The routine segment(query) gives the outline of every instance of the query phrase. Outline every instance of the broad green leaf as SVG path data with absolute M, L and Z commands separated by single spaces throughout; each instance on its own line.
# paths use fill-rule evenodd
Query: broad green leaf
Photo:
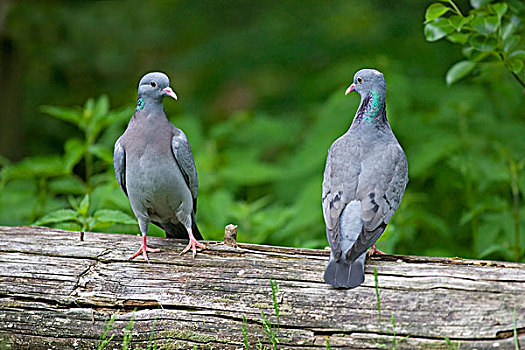
M 511 16 L 511 17 L 509 22 L 503 25 L 501 35 L 504 40 L 510 36 L 514 34 L 519 27 L 521 22 L 519 18 L 516 15 Z
M 94 110 L 95 106 L 95 102 L 93 98 L 89 98 L 86 102 L 84 106 L 83 114 L 83 118 L 86 120 L 92 119 L 90 118 L 92 117 Z
M 129 215 L 119 210 L 102 209 L 96 211 L 93 216 L 98 227 L 98 223 L 116 223 L 133 225 L 137 225 L 137 220 Z
M 97 144 L 93 145 L 91 145 L 88 150 L 90 154 L 94 155 L 99 158 L 105 161 L 106 163 L 111 164 L 113 163 L 113 152 L 105 147 L 101 145 Z
M 500 19 L 496 16 L 487 16 L 481 17 L 477 16 L 470 24 L 473 30 L 481 34 L 485 35 L 489 35 L 495 32 L 498 28 L 500 24 Z
M 479 51 L 490 51 L 494 50 L 497 46 L 497 42 L 496 38 L 492 37 L 488 37 L 483 35 L 475 35 L 470 38 L 470 43 L 474 49 L 478 50 Z
M 473 55 L 476 51 L 473 47 L 469 45 L 465 45 L 462 49 L 462 52 L 464 56 L 470 60 L 472 60 L 472 57 Z
M 54 225 L 53 225 L 55 228 L 70 231 L 80 231 L 82 230 L 82 226 L 79 223 L 75 222 L 61 222 Z
M 497 14 L 500 19 L 504 16 L 508 9 L 508 5 L 505 3 L 496 3 L 491 5 L 490 4 L 491 9 Z
M 518 50 L 509 54 L 508 58 L 515 58 L 523 60 L 525 59 L 525 50 Z
M 448 18 L 450 24 L 455 30 L 459 32 L 465 23 L 466 22 L 466 18 L 458 15 L 453 15 Z
M 523 60 L 518 58 L 511 58 L 504 61 L 509 70 L 513 71 L 512 72 L 517 74 L 520 73 L 523 68 L 524 64 L 523 65 Z
M 52 155 L 48 156 L 42 156 L 28 157 L 13 165 L 11 165 L 2 171 L 2 175 L 5 179 L 14 178 L 37 177 L 48 177 L 62 175 L 64 174 L 64 167 L 62 158 L 58 155 Z
M 439 40 L 454 31 L 454 28 L 450 24 L 447 18 L 438 18 L 433 21 L 426 24 L 424 28 L 424 32 L 426 40 L 431 42 Z
M 50 213 L 46 215 L 40 219 L 35 222 L 34 225 L 44 225 L 61 222 L 69 221 L 73 221 L 78 218 L 78 214 L 76 211 L 69 209 L 61 209 Z
M 465 60 L 458 62 L 451 67 L 448 71 L 446 75 L 446 81 L 448 85 L 450 85 L 463 78 L 466 76 L 475 68 L 476 64 L 475 62 Z
M 83 216 L 87 215 L 90 203 L 90 198 L 89 194 L 86 194 L 80 203 L 78 208 L 78 212 Z
M 470 3 L 472 7 L 476 9 L 486 5 L 493 1 L 491 0 L 470 0 Z
M 514 35 L 507 37 L 503 42 L 503 51 L 507 53 L 513 50 L 519 43 L 521 39 L 520 35 Z
M 99 97 L 96 102 L 93 111 L 93 119 L 98 119 L 104 116 L 108 113 L 109 109 L 109 100 L 108 96 L 104 94 Z
M 468 34 L 458 33 L 453 33 L 449 35 L 448 34 L 447 39 L 450 41 L 454 43 L 465 44 L 468 40 L 469 36 Z
M 427 8 L 425 16 L 425 20 L 428 22 L 432 21 L 437 18 L 442 16 L 444 14 L 451 10 L 450 8 L 440 3 L 433 3 Z
M 80 124 L 81 116 L 78 110 L 70 108 L 50 106 L 45 105 L 40 107 L 40 109 L 42 112 L 54 117 L 76 125 Z
M 69 194 L 78 195 L 86 193 L 86 187 L 84 183 L 78 177 L 69 175 L 71 176 L 63 177 L 59 178 L 50 180 L 48 184 L 48 189 L 51 193 L 58 194 Z
M 82 158 L 85 150 L 85 146 L 81 139 L 76 138 L 68 140 L 65 145 L 64 166 L 66 172 L 71 172 L 73 168 Z

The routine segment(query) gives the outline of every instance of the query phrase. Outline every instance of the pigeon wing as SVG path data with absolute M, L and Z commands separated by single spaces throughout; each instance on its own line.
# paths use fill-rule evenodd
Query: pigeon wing
M 121 138 L 119 138 L 115 144 L 114 149 L 114 167 L 117 180 L 120 187 L 127 196 L 128 196 L 126 185 L 126 179 L 125 175 L 126 171 L 126 156 L 125 151 L 120 142 Z
M 327 237 L 329 241 L 332 252 L 337 261 L 340 259 L 342 253 L 340 241 L 340 217 L 347 204 L 356 198 L 356 192 L 359 174 L 361 170 L 359 156 L 360 158 L 359 145 L 358 141 L 349 137 L 349 135 L 344 135 L 335 141 L 329 150 L 324 174 L 322 199 L 323 213 L 326 225 Z
M 384 231 L 388 223 L 397 209 L 401 201 L 408 179 L 408 170 L 406 157 L 401 147 L 397 142 L 387 144 L 383 152 L 375 152 L 376 156 L 368 163 L 369 170 L 360 179 L 357 191 L 357 196 L 362 200 L 362 210 L 363 230 L 354 244 L 347 254 L 347 260 L 353 261 L 374 244 L 379 237 Z
M 198 180 L 196 168 L 191 148 L 185 134 L 180 130 L 174 127 L 174 135 L 172 138 L 172 151 L 175 159 L 184 177 L 186 183 L 192 195 L 193 201 L 193 210 L 196 214 L 196 209 L 198 190 Z

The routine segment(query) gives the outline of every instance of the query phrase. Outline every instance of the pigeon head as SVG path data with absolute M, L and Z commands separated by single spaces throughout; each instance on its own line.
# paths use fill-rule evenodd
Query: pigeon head
M 177 96 L 174 91 L 170 88 L 169 83 L 169 78 L 164 73 L 158 72 L 154 72 L 146 74 L 140 81 L 138 88 L 138 93 L 139 99 L 142 98 L 147 100 L 150 99 L 161 102 L 164 97 L 167 96 L 171 97 L 177 100 Z
M 354 90 L 358 92 L 361 96 L 363 98 L 370 94 L 373 91 L 380 94 L 384 96 L 386 92 L 386 87 L 384 78 L 382 73 L 374 69 L 360 69 L 354 76 L 353 82 L 348 88 L 344 94 L 347 95 Z

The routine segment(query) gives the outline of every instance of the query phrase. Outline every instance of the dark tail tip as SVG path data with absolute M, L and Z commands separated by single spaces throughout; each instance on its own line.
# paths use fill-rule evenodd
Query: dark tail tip
M 331 257 L 324 273 L 324 282 L 336 288 L 354 288 L 362 284 L 365 278 L 364 271 L 364 260 L 359 258 L 351 262 L 345 262 L 344 258 L 337 261 Z

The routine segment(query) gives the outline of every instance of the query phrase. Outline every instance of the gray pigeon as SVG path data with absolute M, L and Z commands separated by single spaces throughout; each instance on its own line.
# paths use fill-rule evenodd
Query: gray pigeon
M 207 248 L 197 241 L 203 238 L 195 223 L 198 185 L 197 173 L 191 149 L 185 134 L 170 123 L 165 113 L 162 102 L 164 97 L 168 96 L 177 100 L 177 96 L 169 86 L 169 79 L 164 73 L 154 72 L 145 75 L 140 81 L 138 88 L 138 99 L 135 111 L 124 134 L 117 140 L 114 150 L 114 167 L 118 183 L 129 199 L 133 211 L 137 219 L 142 235 L 142 246 L 130 259 L 136 258 L 141 252 L 147 261 L 147 252 L 156 252 L 160 250 L 147 247 L 146 242 L 147 227 L 150 222 L 164 229 L 168 238 L 184 238 L 189 236 L 189 243 L 181 254 L 186 253 L 191 247 L 194 257 L 196 253 L 196 247 Z
M 408 181 L 408 170 L 406 156 L 394 135 L 387 120 L 385 107 L 386 87 L 383 74 L 373 69 L 362 69 L 355 74 L 353 82 L 346 91 L 346 95 L 355 90 L 361 95 L 360 106 L 348 131 L 333 143 L 329 150 L 325 168 L 322 192 L 322 203 L 327 235 L 331 250 L 330 258 L 324 274 L 324 281 L 336 288 L 353 288 L 358 286 L 365 280 L 364 267 L 367 250 L 372 246 L 372 253 L 383 253 L 374 247 L 376 241 L 384 231 L 387 225 L 400 203 Z

